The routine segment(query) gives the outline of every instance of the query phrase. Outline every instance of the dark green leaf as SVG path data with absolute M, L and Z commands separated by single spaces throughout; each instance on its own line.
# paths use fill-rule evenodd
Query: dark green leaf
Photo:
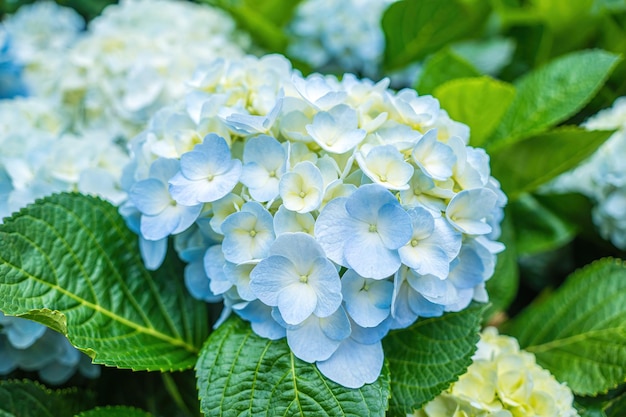
M 475 77 L 480 75 L 479 71 L 475 68 L 467 61 L 454 52 L 449 48 L 445 48 L 440 51 L 432 55 L 425 63 L 418 81 L 414 87 L 420 95 L 432 94 L 436 87 L 440 86 L 448 81 L 460 78 Z
M 581 395 L 594 395 L 605 392 L 626 381 L 626 287 L 626 267 L 623 261 L 608 258 L 596 262 L 572 274 L 565 283 L 549 297 L 528 307 L 506 326 L 505 332 L 518 338 L 521 347 L 535 355 L 539 364 L 552 372 L 559 381 L 567 383 L 574 393 Z
M 481 147 L 497 126 L 515 96 L 515 88 L 510 84 L 487 77 L 479 77 L 477 78 L 467 78 L 452 80 L 440 86 L 435 90 L 434 95 L 440 101 L 442 108 L 446 110 L 452 119 L 467 124 L 470 128 L 470 145 Z
M 108 406 L 106 407 L 99 407 L 79 414 L 75 417 L 152 417 L 152 414 L 146 412 L 135 408 L 123 406 Z
M 471 363 L 471 357 L 475 351 L 479 336 L 479 328 L 486 305 L 475 304 L 458 313 L 447 313 L 440 317 L 419 320 L 410 328 L 390 333 L 383 341 L 385 351 L 392 377 L 392 395 L 390 403 L 390 415 L 404 417 L 432 399 L 443 391 L 463 373 Z
M 488 149 L 495 150 L 518 140 L 541 132 L 573 115 L 589 102 L 602 86 L 620 58 L 616 55 L 600 50 L 589 50 L 575 52 L 559 58 L 521 78 L 515 83 L 517 94 L 490 140 Z
M 130 232 L 114 206 L 98 199 L 77 194 L 58 194 L 39 201 L 7 219 L 0 227 L 0 309 L 7 314 L 21 316 L 41 322 L 65 334 L 73 345 L 91 356 L 95 363 L 141 370 L 180 370 L 192 367 L 196 360 L 199 349 L 207 334 L 206 305 L 191 298 L 184 288 L 181 272 L 168 263 L 153 275 L 144 269 L 138 250 L 137 236 Z
M 548 209 L 540 204 L 534 197 L 528 194 L 523 194 L 515 201 L 510 203 L 508 209 L 509 216 L 516 232 L 516 247 L 518 255 L 531 255 L 553 250 L 563 246 L 572 240 L 576 234 L 576 227 L 564 221 Z
M 404 0 L 392 4 L 383 15 L 382 24 L 386 39 L 385 64 L 388 68 L 399 68 L 413 61 L 424 58 L 427 54 L 437 51 L 445 45 L 464 36 L 478 32 L 485 21 L 485 17 L 488 10 L 488 4 L 482 1 L 438 0 Z
M 385 366 L 380 378 L 374 384 L 367 384 L 358 389 L 345 388 L 325 378 L 314 364 L 310 364 L 296 358 L 290 350 L 285 339 L 274 341 L 257 336 L 252 330 L 250 325 L 237 317 L 232 317 L 212 333 L 202 350 L 196 367 L 202 412 L 209 416 L 330 416 L 384 416 L 388 405 L 389 389 L 389 373 Z
M 20 381 L 10 380 L 8 381 L 0 381 L 0 416 L 5 417 L 73 417 L 76 413 L 94 406 L 95 401 L 94 394 L 75 389 L 51 390 L 36 382 L 26 380 Z
M 531 191 L 559 175 L 575 167 L 594 152 L 602 144 L 610 137 L 613 132 L 596 130 L 590 131 L 575 127 L 564 127 L 529 137 L 505 147 L 501 147 L 490 152 L 492 173 L 500 182 L 503 190 L 511 200 L 515 200 L 520 194 Z

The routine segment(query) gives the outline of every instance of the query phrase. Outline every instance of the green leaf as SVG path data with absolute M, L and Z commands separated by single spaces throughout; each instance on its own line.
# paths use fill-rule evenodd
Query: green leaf
M 515 88 L 510 84 L 487 77 L 465 78 L 453 80 L 441 85 L 433 92 L 440 102 L 442 108 L 446 110 L 452 119 L 467 124 L 470 128 L 470 146 L 482 147 L 499 123 L 515 96 Z
M 98 407 L 94 409 L 77 414 L 76 417 L 152 417 L 153 415 L 149 413 L 139 409 L 131 407 L 121 406 L 108 406 L 106 407 Z
M 95 400 L 94 395 L 88 392 L 80 391 L 75 388 L 59 390 L 51 390 L 37 382 L 26 380 L 20 381 L 10 380 L 8 381 L 0 381 L 0 416 L 5 417 L 73 417 L 76 413 L 94 406 Z
M 91 356 L 95 363 L 137 370 L 179 370 L 193 367 L 200 347 L 207 334 L 206 305 L 191 298 L 185 290 L 180 269 L 170 261 L 153 275 L 144 269 L 138 250 L 137 236 L 130 232 L 114 206 L 98 199 L 77 194 L 58 194 L 39 201 L 7 219 L 0 227 L 0 309 L 6 313 L 36 320 L 64 333 L 73 345 Z
M 538 187 L 559 175 L 575 167 L 581 162 L 596 151 L 598 147 L 608 139 L 613 132 L 596 130 L 590 131 L 576 127 L 564 127 L 533 136 L 490 152 L 491 167 L 493 176 L 499 180 L 503 190 L 511 200 L 515 200 L 521 193 L 533 191 Z
M 455 53 L 449 48 L 444 48 L 426 60 L 419 79 L 415 86 L 415 88 L 420 95 L 431 94 L 434 92 L 435 88 L 451 80 L 460 78 L 475 77 L 480 75 L 479 71 L 466 60 Z M 437 99 L 440 96 L 436 95 Z
M 528 307 L 506 326 L 505 332 L 516 337 L 523 349 L 535 354 L 538 363 L 552 372 L 559 381 L 567 383 L 574 393 L 581 395 L 593 395 L 606 392 L 626 381 L 626 287 L 626 266 L 623 261 L 608 258 L 595 262 L 571 275 L 563 285 L 549 297 L 539 304 L 535 303 Z
M 202 0 L 200 1 L 223 9 L 230 13 L 239 26 L 250 33 L 255 43 L 274 52 L 284 52 L 288 42 L 288 38 L 282 27 L 290 21 L 295 10 L 300 0 L 291 0 L 287 2 L 280 0 Z
M 493 275 L 486 283 L 486 289 L 489 295 L 490 305 L 485 314 L 485 322 L 492 318 L 494 313 L 505 311 L 514 299 L 517 294 L 519 283 L 519 272 L 517 264 L 517 253 L 515 239 L 515 232 L 512 221 L 509 215 L 506 213 L 501 225 L 502 231 L 499 241 L 505 245 L 505 250 L 497 255 L 497 261 L 495 270 Z M 508 210 L 509 209 L 505 209 L 505 214 Z
M 413 61 L 424 58 L 427 54 L 437 51 L 445 45 L 464 36 L 477 32 L 484 23 L 488 8 L 487 2 L 477 1 L 450 0 L 446 1 L 434 0 L 404 0 L 392 4 L 383 15 L 382 25 L 386 40 L 385 59 L 386 68 L 399 68 Z
M 516 81 L 517 94 L 490 140 L 488 150 L 494 150 L 521 139 L 541 132 L 573 115 L 589 102 L 602 86 L 620 59 L 617 55 L 600 50 L 588 50 L 575 52 L 556 59 Z
M 540 204 L 534 196 L 527 194 L 523 194 L 516 200 L 510 203 L 508 207 L 509 217 L 513 223 L 513 227 L 516 232 L 516 247 L 518 256 L 525 255 L 532 255 L 556 249 L 570 242 L 575 236 L 577 231 L 576 227 L 564 221 L 547 208 Z
M 392 332 L 382 340 L 392 377 L 392 394 L 390 404 L 390 416 L 405 416 L 437 396 L 461 375 L 471 363 L 471 357 L 475 351 L 479 336 L 479 329 L 483 313 L 487 306 L 483 304 L 473 304 L 461 312 L 455 313 L 447 313 L 440 317 L 419 320 L 410 328 Z
M 381 377 L 374 384 L 367 384 L 358 390 L 345 388 L 325 378 L 314 364 L 310 364 L 296 358 L 290 350 L 285 339 L 274 341 L 260 337 L 253 332 L 250 325 L 237 317 L 231 317 L 212 334 L 203 348 L 196 367 L 201 403 L 201 410 L 205 415 L 236 416 L 303 416 L 385 416 L 389 394 L 389 371 L 384 367 Z

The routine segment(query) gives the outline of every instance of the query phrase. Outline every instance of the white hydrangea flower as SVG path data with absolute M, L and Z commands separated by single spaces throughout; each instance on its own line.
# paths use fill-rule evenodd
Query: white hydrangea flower
M 589 197 L 594 203 L 592 218 L 602 237 L 609 240 L 618 248 L 626 250 L 626 193 L 626 127 L 626 96 L 617 99 L 611 108 L 603 110 L 585 122 L 584 127 L 590 130 L 617 130 L 614 134 L 590 157 L 573 170 L 560 176 L 546 187 L 545 191 L 568 192 L 579 192 Z
M 242 56 L 249 43 L 247 38 L 235 30 L 235 22 L 224 12 L 206 5 L 199 5 L 184 1 L 166 0 L 125 0 L 117 4 L 108 6 L 101 15 L 90 22 L 86 32 L 65 55 L 67 61 L 57 81 L 58 93 L 64 102 L 75 109 L 75 124 L 92 128 L 104 129 L 125 139 L 129 139 L 141 130 L 151 115 L 161 107 L 182 97 L 186 90 L 186 83 L 198 65 L 205 64 L 220 56 L 237 57 Z
M 292 38 L 287 51 L 290 55 L 307 63 L 317 70 L 326 71 L 356 72 L 368 77 L 376 78 L 379 74 L 384 48 L 384 36 L 381 26 L 382 15 L 387 6 L 396 0 L 346 0 L 342 1 L 324 0 L 305 0 L 299 4 L 288 30 Z
M 295 355 L 303 360 L 317 363 L 322 374 L 348 387 L 359 387 L 378 378 L 383 363 L 382 338 L 390 329 L 406 327 L 418 319 L 464 309 L 473 300 L 487 302 L 484 283 L 493 274 L 496 254 L 504 248 L 496 242 L 505 199 L 490 171 L 487 154 L 467 146 L 469 132 L 440 109 L 437 99 L 406 90 L 396 93 L 388 89 L 388 79 L 376 83 L 347 75 L 342 79 L 316 74 L 306 77 L 292 70 L 289 62 L 279 55 L 231 60 L 220 59 L 197 71 L 189 84 L 193 89 L 185 98 L 154 114 L 146 129 L 131 141 L 133 160 L 124 173 L 123 186 L 132 193 L 122 213 L 139 213 L 141 225 L 172 199 L 198 216 L 188 230 L 166 228 L 169 223 L 158 221 L 159 235 L 134 227 L 143 242 L 173 233 L 181 258 L 190 263 L 184 278 L 193 295 L 203 300 L 221 295 L 228 310 L 251 322 L 253 330 L 263 337 L 286 338 Z M 208 226 L 213 235 L 205 243 L 201 270 L 199 257 L 189 258 L 189 253 L 199 252 L 203 240 L 189 239 L 185 235 Z M 147 267 L 158 268 L 154 246 L 143 249 Z M 209 140 L 220 144 L 220 152 L 199 153 Z M 166 173 L 158 168 L 167 160 L 180 170 Z M 161 175 L 158 187 L 146 187 L 157 170 Z M 241 161 L 241 170 L 229 170 L 234 161 Z M 196 197 L 206 190 L 211 191 L 209 199 Z M 212 190 L 226 181 L 218 194 Z
M 536 417 L 544 416 L 559 417 L 577 417 L 578 413 L 573 406 L 573 394 L 566 385 L 558 382 L 551 374 L 536 363 L 534 355 L 520 349 L 517 340 L 511 337 L 500 335 L 494 327 L 488 327 L 482 333 L 478 348 L 473 357 L 473 362 L 464 374 L 444 392 L 408 417 L 445 417 L 452 416 L 511 417 L 515 416 Z

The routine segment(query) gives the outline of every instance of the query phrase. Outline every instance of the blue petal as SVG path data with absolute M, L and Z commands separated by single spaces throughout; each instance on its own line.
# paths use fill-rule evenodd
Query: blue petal
M 289 326 L 287 329 L 287 340 L 290 347 L 294 354 L 299 358 L 310 363 L 320 360 L 324 360 L 329 358 L 333 354 L 340 344 L 342 340 L 337 340 L 327 337 L 322 328 L 322 322 L 328 319 L 321 319 L 313 315 L 297 326 Z M 346 323 L 349 330 L 349 324 L 346 320 Z
M 134 184 L 129 193 L 129 199 L 142 214 L 151 215 L 157 215 L 167 208 L 171 202 L 170 196 L 164 183 L 154 178 L 150 178 L 138 182 Z
M 320 372 L 333 381 L 338 383 L 348 388 L 359 388 L 368 383 L 372 383 L 376 381 L 380 375 L 384 360 L 384 353 L 380 342 L 367 345 L 358 343 L 352 338 L 345 339 L 330 358 L 324 361 L 316 362 Z
M 272 308 L 258 300 L 247 303 L 244 308 L 235 308 L 234 311 L 245 320 L 249 321 L 254 332 L 260 336 L 272 340 L 277 340 L 286 336 L 286 329 L 275 320 L 272 315 Z
M 347 239 L 353 236 L 354 220 L 350 217 L 345 209 L 346 198 L 341 197 L 330 201 L 324 208 L 319 215 L 316 221 L 314 231 L 316 239 L 324 250 L 327 257 L 336 263 L 343 266 L 349 266 L 344 256 L 344 247 Z
M 167 252 L 167 238 L 163 238 L 158 240 L 148 240 L 139 235 L 139 247 L 141 256 L 145 266 L 149 270 L 155 270 L 159 268 L 163 262 Z
M 345 308 L 352 318 L 359 326 L 368 327 L 375 327 L 389 316 L 392 294 L 393 296 L 393 283 L 389 281 L 365 279 L 352 270 L 347 270 L 342 277 L 342 292 L 345 303 Z
M 397 250 L 393 251 L 386 248 L 377 233 L 362 233 L 356 235 L 353 233 L 351 238 L 346 242 L 344 253 L 348 266 L 355 270 L 358 274 L 366 278 L 383 279 L 392 275 L 397 271 L 401 264 L 400 258 Z
M 377 229 L 382 241 L 388 249 L 396 250 L 405 245 L 410 240 L 413 233 L 411 219 L 405 210 L 397 202 L 383 205 L 380 209 L 378 215 Z
M 280 256 L 271 256 L 261 261 L 250 273 L 250 289 L 254 295 L 266 304 L 270 306 L 277 306 L 279 294 L 285 288 L 295 283 L 299 283 L 299 275 L 293 263 L 287 258 Z
M 398 202 L 390 191 L 378 184 L 367 184 L 360 187 L 348 198 L 345 207 L 350 216 L 360 221 L 370 224 L 377 224 L 380 208 L 386 204 L 394 204 L 399 206 Z
M 216 302 L 220 301 L 222 297 L 215 295 L 210 288 L 210 280 L 206 274 L 202 259 L 187 265 L 184 270 L 184 280 L 187 289 L 194 298 L 208 302 Z

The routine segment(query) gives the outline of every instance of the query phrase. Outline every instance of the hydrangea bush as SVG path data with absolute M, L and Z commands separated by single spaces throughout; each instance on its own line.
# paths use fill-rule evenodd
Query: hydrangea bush
M 419 96 L 412 90 L 393 92 L 387 88 L 387 80 L 376 83 L 346 75 L 342 79 L 316 74 L 303 78 L 283 57 L 273 55 L 236 61 L 221 60 L 195 73 L 191 91 L 184 100 L 155 114 L 148 129 L 132 141 L 133 161 L 123 178 L 130 197 L 122 209 L 131 227 L 140 234 L 144 258 L 149 269 L 158 267 L 165 255 L 167 237 L 174 234 L 176 249 L 188 264 L 184 277 L 192 295 L 210 301 L 224 299 L 226 316 L 232 311 L 249 321 L 257 334 L 273 339 L 285 337 L 297 358 L 316 363 L 323 374 L 347 387 L 358 387 L 377 379 L 383 364 L 382 339 L 389 329 L 407 327 L 420 317 L 430 317 L 464 309 L 472 300 L 487 301 L 484 283 L 493 273 L 496 253 L 503 249 L 496 239 L 506 198 L 489 171 L 488 157 L 482 150 L 468 146 L 468 127 L 451 120 L 433 96 Z
M 624 93 L 624 70 L 615 51 L 622 49 L 626 9 L 619 2 L 589 1 L 562 7 L 560 0 L 524 3 L 447 0 L 323 3 L 274 0 L 204 0 L 230 13 L 238 24 L 216 8 L 181 0 L 121 1 L 87 24 L 74 11 L 42 2 L 18 9 L 27 0 L 1 3 L 0 78 L 1 94 L 31 96 L 0 101 L 0 338 L 0 414 L 70 417 L 241 415 L 499 416 L 538 415 L 622 416 L 626 411 L 625 262 L 601 256 L 624 257 L 624 252 L 595 237 L 587 199 L 577 194 L 556 195 L 542 186 L 582 162 L 615 132 L 622 102 L 579 125 Z M 578 189 L 594 197 L 613 218 L 601 228 L 606 237 L 621 223 L 618 168 L 621 147 L 610 140 L 600 153 L 614 157 L 576 177 Z M 90 19 L 112 0 L 62 1 Z M 253 51 L 269 50 L 298 57 L 293 66 L 283 56 L 243 57 L 251 42 Z M 393 70 L 419 65 L 418 81 L 395 80 Z M 487 329 L 479 342 L 479 328 L 491 324 L 515 340 Z M 36 381 L 75 387 L 52 391 Z M 416 88 L 394 91 L 389 84 Z M 129 405 L 93 409 L 100 404 Z M 310 74 L 311 69 L 336 75 Z

